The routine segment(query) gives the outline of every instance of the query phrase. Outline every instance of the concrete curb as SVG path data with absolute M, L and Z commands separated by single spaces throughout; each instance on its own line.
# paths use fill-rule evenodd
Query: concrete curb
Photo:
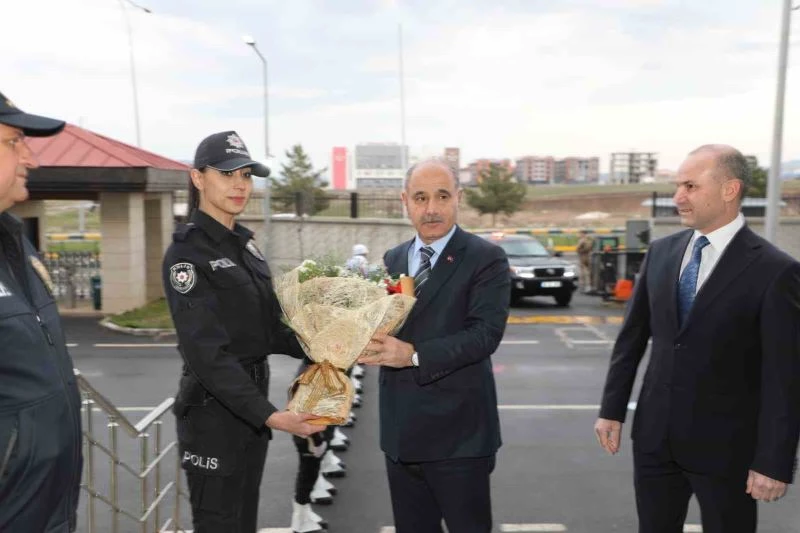
M 117 325 L 111 322 L 110 318 L 107 317 L 99 322 L 100 326 L 113 331 L 134 336 L 142 336 L 161 337 L 173 335 L 176 333 L 174 329 L 144 328 L 134 328 Z

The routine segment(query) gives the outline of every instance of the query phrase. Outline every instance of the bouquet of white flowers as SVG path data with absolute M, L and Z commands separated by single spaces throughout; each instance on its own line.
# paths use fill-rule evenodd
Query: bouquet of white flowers
M 414 304 L 413 278 L 405 277 L 393 281 L 383 270 L 370 272 L 366 278 L 338 266 L 324 265 L 307 259 L 299 266 L 279 278 L 275 285 L 277 295 L 286 318 L 313 364 L 294 381 L 289 392 L 293 395 L 288 407 L 295 412 L 309 413 L 319 416 L 311 423 L 328 424 L 343 424 L 347 418 L 353 399 L 353 388 L 345 373 L 365 350 L 371 338 L 377 333 L 393 334 L 400 328 Z

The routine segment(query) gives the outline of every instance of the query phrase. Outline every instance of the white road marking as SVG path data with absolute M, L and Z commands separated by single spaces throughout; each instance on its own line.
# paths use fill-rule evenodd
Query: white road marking
M 149 412 L 155 409 L 155 407 L 141 407 L 136 406 L 132 407 L 118 407 L 117 410 L 121 412 Z M 93 412 L 102 412 L 102 410 L 98 408 L 93 408 Z M 81 410 L 84 411 L 83 407 Z
M 528 405 L 498 405 L 498 410 L 580 410 L 578 411 L 587 410 L 598 410 L 600 405 L 582 404 L 547 405 L 543 404 L 530 404 Z
M 538 344 L 541 342 L 537 340 L 508 340 L 506 341 L 501 341 L 501 346 L 502 344 L 511 345 L 527 345 Z
M 701 525 L 693 524 L 685 524 L 683 530 L 684 533 L 702 533 L 702 527 Z
M 293 533 L 292 528 L 260 528 L 257 533 Z M 177 532 L 173 530 L 165 530 L 160 533 L 193 533 L 193 530 L 188 530 L 182 529 Z
M 526 524 L 500 524 L 500 532 L 566 532 L 567 528 L 564 524 L 548 523 L 530 523 Z
M 511 411 L 516 410 L 570 410 L 583 411 L 587 410 L 591 411 L 600 409 L 600 405 L 592 404 L 507 404 L 505 405 L 498 405 L 498 410 L 507 410 Z M 636 410 L 636 402 L 629 402 L 628 407 L 629 410 Z
M 92 345 L 97 348 L 170 348 L 175 347 L 178 345 L 175 343 L 96 343 Z
M 71 348 L 77 347 L 78 345 L 78 343 L 68 343 L 67 342 L 66 347 Z

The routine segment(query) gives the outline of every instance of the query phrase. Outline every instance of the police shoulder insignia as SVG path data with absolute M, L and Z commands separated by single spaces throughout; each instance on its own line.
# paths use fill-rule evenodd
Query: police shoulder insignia
M 170 284 L 176 291 L 182 294 L 188 293 L 196 284 L 196 275 L 194 265 L 190 263 L 182 262 L 181 263 L 177 263 L 170 267 Z
M 38 257 L 31 255 L 29 259 L 33 268 L 42 281 L 51 296 L 53 296 L 54 292 L 54 285 L 52 280 L 47 269 Z
M 254 256 L 261 261 L 265 261 L 264 257 L 256 245 L 254 240 L 252 239 L 246 244 L 246 249 Z

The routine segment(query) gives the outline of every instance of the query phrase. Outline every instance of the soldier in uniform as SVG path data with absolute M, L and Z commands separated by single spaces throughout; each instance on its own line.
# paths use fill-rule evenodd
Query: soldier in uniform
M 594 240 L 586 229 L 580 231 L 581 236 L 577 244 L 576 251 L 579 257 L 580 269 L 580 282 L 583 292 L 589 293 L 592 289 L 591 282 L 591 255 L 594 245 Z
M 305 437 L 324 430 L 324 426 L 309 424 L 311 416 L 278 409 L 268 401 L 269 366 L 264 362 L 269 353 L 281 353 L 300 358 L 305 355 L 292 331 L 281 322 L 281 313 L 265 258 L 254 243 L 252 232 L 234 221 L 245 208 L 252 189 L 252 175 L 267 177 L 270 169 L 252 160 L 241 138 L 233 130 L 210 135 L 197 148 L 189 186 L 189 223 L 178 227 L 163 262 L 163 280 L 184 366 L 174 409 L 182 464 L 187 476 L 195 533 L 255 533 L 259 490 L 272 428 Z

